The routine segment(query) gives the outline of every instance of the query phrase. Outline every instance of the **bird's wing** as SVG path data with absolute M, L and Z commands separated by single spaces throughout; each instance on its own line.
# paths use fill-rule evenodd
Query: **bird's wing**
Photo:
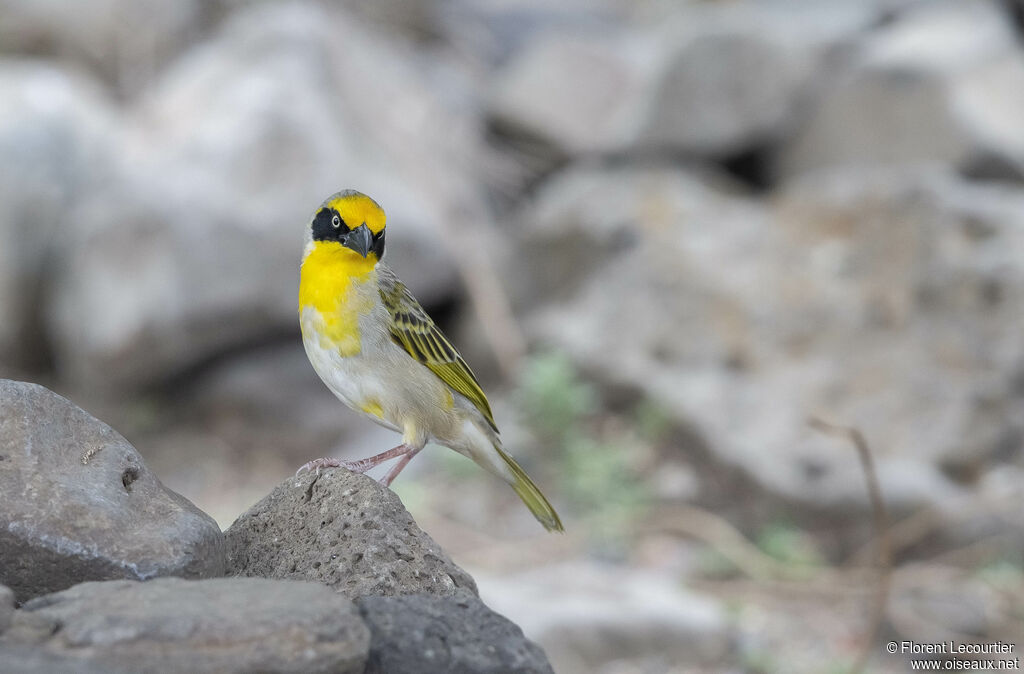
M 475 376 L 465 361 L 402 282 L 386 267 L 378 265 L 381 299 L 392 317 L 389 328 L 392 339 L 415 359 L 427 367 L 453 390 L 470 400 L 492 428 L 497 431 L 489 403 Z

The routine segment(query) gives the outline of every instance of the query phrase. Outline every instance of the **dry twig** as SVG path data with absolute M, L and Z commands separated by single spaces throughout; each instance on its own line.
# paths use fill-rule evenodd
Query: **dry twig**
M 681 505 L 675 505 L 668 514 L 663 513 L 645 526 L 646 530 L 656 533 L 668 533 L 690 537 L 704 542 L 724 557 L 745 575 L 755 580 L 794 579 L 807 580 L 808 569 L 795 570 L 792 566 L 781 562 L 763 552 L 723 517 L 697 507 Z
M 872 615 L 872 623 L 864 647 L 855 663 L 851 669 L 852 673 L 864 672 L 867 661 L 871 656 L 886 615 L 891 584 L 891 569 L 892 557 L 888 515 L 882 495 L 870 449 L 863 435 L 857 429 L 839 426 L 814 418 L 809 421 L 811 427 L 825 433 L 847 438 L 857 451 L 866 480 L 871 502 L 876 532 L 877 548 L 878 583 Z

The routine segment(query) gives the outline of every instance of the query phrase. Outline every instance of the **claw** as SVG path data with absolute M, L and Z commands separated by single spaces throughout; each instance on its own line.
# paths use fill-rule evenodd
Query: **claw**
M 321 469 L 326 468 L 347 467 L 346 462 L 336 459 L 328 457 L 311 460 L 300 467 L 295 474 L 297 476 L 302 472 L 306 470 L 315 469 L 318 476 Z

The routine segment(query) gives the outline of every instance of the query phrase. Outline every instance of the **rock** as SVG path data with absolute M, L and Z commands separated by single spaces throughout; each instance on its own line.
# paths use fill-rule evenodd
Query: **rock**
M 954 549 L 962 549 L 972 545 L 982 545 L 981 541 L 993 541 L 993 557 L 999 559 L 1017 559 L 1024 555 L 1024 524 L 1016 516 L 1024 495 L 1024 468 L 1011 464 L 998 464 L 993 467 L 981 466 L 978 471 L 985 470 L 971 490 L 953 500 L 944 502 L 927 514 L 922 514 L 922 524 L 913 536 L 904 537 L 894 549 L 895 559 L 920 559 Z M 864 561 L 868 558 L 865 550 L 859 561 Z
M 866 33 L 905 2 L 884 0 L 852 3 L 839 0 L 817 2 L 771 2 L 696 3 L 671 11 L 656 31 L 661 58 L 658 69 L 640 113 L 641 120 L 631 143 L 639 149 L 664 153 L 666 149 L 722 160 L 775 147 L 792 135 L 813 92 L 832 77 L 836 61 L 841 63 Z
M 477 674 L 508 674 L 551 673 L 552 669 L 541 649 L 523 636 L 522 630 L 510 621 L 491 610 L 475 597 L 440 597 L 423 595 L 396 597 L 369 596 L 358 600 L 360 611 L 371 632 L 370 654 L 367 663 L 366 674 L 441 674 L 454 673 Z
M 965 578 L 950 568 L 941 568 L 934 571 L 932 577 L 927 580 L 918 577 L 914 574 L 901 574 L 893 590 L 890 610 L 894 626 L 905 634 L 920 633 L 928 629 L 941 629 L 947 633 L 972 634 L 988 634 L 998 629 L 998 619 L 993 617 L 993 609 L 1002 603 L 993 594 L 989 585 L 977 578 Z M 927 615 L 927 621 L 921 619 Z
M 24 645 L 7 645 L 0 638 L 0 659 L 3 663 L 5 674 L 52 674 L 56 673 L 93 674 L 132 674 L 129 670 L 98 664 L 84 662 L 73 655 L 58 655 L 42 651 L 32 646 Z
M 676 579 L 647 572 L 609 568 L 594 564 L 568 563 L 508 577 L 480 576 L 481 592 L 486 601 L 518 622 L 526 634 L 539 642 L 550 658 L 555 671 L 568 673 L 602 671 L 613 662 L 646 659 L 682 665 L 710 665 L 724 661 L 730 652 L 731 633 L 725 609 L 714 600 L 686 592 Z
M 136 450 L 112 429 L 58 395 L 34 384 L 0 380 L 0 558 L 0 581 L 15 592 L 19 602 L 84 581 L 119 578 L 148 579 L 160 576 L 209 577 L 223 574 L 225 564 L 223 535 L 212 519 L 181 496 L 165 488 L 147 467 Z
M 384 46 L 388 41 L 342 14 L 309 3 L 256 5 L 235 12 L 213 39 L 175 64 L 131 110 L 119 146 L 116 176 L 81 206 L 75 229 L 69 234 L 55 268 L 47 320 L 61 376 L 89 387 L 122 392 L 162 383 L 225 352 L 265 341 L 267 337 L 297 332 L 296 301 L 303 230 L 322 199 L 343 187 L 357 187 L 375 197 L 389 214 L 388 259 L 424 304 L 450 301 L 458 290 L 458 277 L 441 232 L 465 193 L 474 192 L 463 170 L 436 171 L 446 154 L 438 148 L 473 156 L 459 118 L 406 60 Z M 431 132 L 442 118 L 447 130 L 443 140 Z
M 633 36 L 601 33 L 593 35 L 551 32 L 537 36 L 498 73 L 489 94 L 488 110 L 495 123 L 515 134 L 522 134 L 539 139 L 565 155 L 622 150 L 638 123 L 639 108 L 637 100 L 647 88 L 653 70 L 648 53 L 653 46 Z
M 742 471 L 773 502 L 837 517 L 861 517 L 869 505 L 856 455 L 847 444 L 807 429 L 807 417 L 816 416 L 861 428 L 875 449 L 879 476 L 891 510 L 906 512 L 952 499 L 995 463 L 1021 454 L 1021 399 L 1014 384 L 1024 362 L 1018 307 L 1024 305 L 1024 274 L 1018 261 L 1024 253 L 1024 193 L 1018 189 L 966 183 L 947 173 L 922 171 L 835 171 L 789 186 L 768 208 L 675 170 L 595 169 L 573 168 L 540 189 L 537 202 L 518 219 L 519 253 L 536 265 L 537 287 L 524 292 L 519 306 L 530 307 L 528 330 L 537 341 L 562 349 L 599 382 L 643 394 L 697 434 L 713 465 Z M 709 504 L 732 507 L 705 489 L 698 499 Z M 569 256 L 560 266 L 558 256 L 569 247 L 588 262 Z M 955 465 L 977 465 L 978 472 L 950 470 Z M 562 292 L 544 293 L 537 289 L 546 284 Z
M 749 17 L 727 21 L 720 17 L 699 23 L 684 20 L 665 40 L 671 43 L 642 113 L 634 144 L 657 151 L 674 150 L 715 157 L 730 156 L 752 148 L 778 141 L 790 130 L 797 108 L 819 69 L 823 50 L 817 42 L 823 37 L 814 30 L 771 30 L 779 22 L 751 21 Z
M 83 388 L 129 392 L 167 381 L 172 375 L 274 331 L 284 332 L 295 312 L 298 251 L 288 260 L 273 252 L 266 239 L 230 213 L 227 203 L 190 196 L 167 184 L 157 199 L 157 184 L 138 184 L 112 195 L 113 187 L 103 193 L 104 201 L 83 207 L 81 228 L 69 236 L 61 270 L 56 272 L 49 307 L 49 329 L 53 337 L 59 375 Z M 187 213 L 178 208 L 181 203 L 190 204 Z
M 241 672 L 364 672 L 370 639 L 369 631 L 351 601 L 312 583 L 242 578 L 193 581 L 169 577 L 143 583 L 135 581 L 85 582 L 66 590 L 29 601 L 15 616 L 12 627 L 0 639 L 0 658 L 8 647 L 30 645 L 39 656 L 60 658 L 109 671 Z
M 476 587 L 471 577 L 452 562 L 445 552 L 418 527 L 395 494 L 368 476 L 355 474 L 343 469 L 328 469 L 318 476 L 308 471 L 286 481 L 240 517 L 226 532 L 228 548 L 228 573 L 235 575 L 310 580 L 322 583 L 352 598 L 374 595 L 428 594 L 442 596 L 476 596 Z
M 617 20 L 589 25 L 582 21 L 537 32 L 498 69 L 488 94 L 487 109 L 493 124 L 507 135 L 536 140 L 551 153 L 564 158 L 597 153 L 627 154 L 680 152 L 722 158 L 780 141 L 790 130 L 804 96 L 821 75 L 830 51 L 850 41 L 882 12 L 874 3 L 817 3 L 796 8 L 776 2 L 771 7 L 744 3 L 684 3 L 638 21 Z
M 219 12 L 218 3 L 188 0 L 170 5 L 154 0 L 135 2 L 131 0 L 92 0 L 80 11 L 70 13 L 60 0 L 1 0 L 0 12 L 5 18 L 0 27 L 0 50 L 50 56 L 83 63 L 102 74 L 125 93 L 135 93 L 177 52 L 200 37 Z
M 544 32 L 572 28 L 594 32 L 614 32 L 616 28 L 633 24 L 645 9 L 633 3 L 623 3 L 616 0 L 568 0 L 556 4 L 517 0 L 467 0 L 463 2 L 441 5 L 429 4 L 435 13 L 434 30 L 442 33 L 444 40 L 458 46 L 460 58 L 469 59 L 482 70 L 481 75 L 485 78 L 536 37 Z
M 700 227 L 711 218 L 726 218 L 735 223 L 749 223 L 744 232 L 749 237 L 763 237 L 764 212 L 752 203 L 737 198 L 727 183 L 713 175 L 678 169 L 643 168 L 610 170 L 581 162 L 553 176 L 539 189 L 534 202 L 514 219 L 509 229 L 517 234 L 516 248 L 511 256 L 506 278 L 518 305 L 524 308 L 542 306 L 546 302 L 561 302 L 578 295 L 592 279 L 598 279 L 610 267 L 622 267 L 620 262 L 626 255 L 637 255 L 646 237 L 668 232 L 672 228 L 690 227 L 690 235 L 701 237 L 700 246 L 714 247 L 713 231 Z M 515 273 L 526 254 L 530 258 L 531 274 Z
M 6 586 L 0 585 L 0 635 L 9 627 L 14 610 L 15 604 L 15 597 L 13 591 Z
M 781 173 L 790 176 L 838 165 L 946 162 L 969 172 L 1020 178 L 1024 173 L 1024 132 L 1015 121 L 1024 116 L 1024 58 L 1017 47 L 1015 36 L 1001 9 L 994 2 L 964 3 L 939 2 L 922 4 L 867 39 L 858 54 L 826 84 L 791 143 L 781 152 Z
M 0 372 L 27 371 L 46 361 L 47 355 L 41 336 L 42 290 L 49 267 L 45 264 L 55 239 L 62 238 L 78 219 L 69 206 L 104 179 L 109 168 L 108 143 L 116 117 L 111 105 L 95 83 L 79 73 L 27 59 L 1 59 L 0 64 Z

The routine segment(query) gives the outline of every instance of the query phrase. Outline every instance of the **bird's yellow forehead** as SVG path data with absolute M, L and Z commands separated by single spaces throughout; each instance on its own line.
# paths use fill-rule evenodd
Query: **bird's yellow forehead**
M 383 210 L 374 200 L 362 193 L 350 191 L 332 197 L 325 202 L 324 206 L 335 210 L 349 228 L 353 229 L 365 223 L 372 233 L 376 234 L 385 228 L 386 221 L 385 214 Z

